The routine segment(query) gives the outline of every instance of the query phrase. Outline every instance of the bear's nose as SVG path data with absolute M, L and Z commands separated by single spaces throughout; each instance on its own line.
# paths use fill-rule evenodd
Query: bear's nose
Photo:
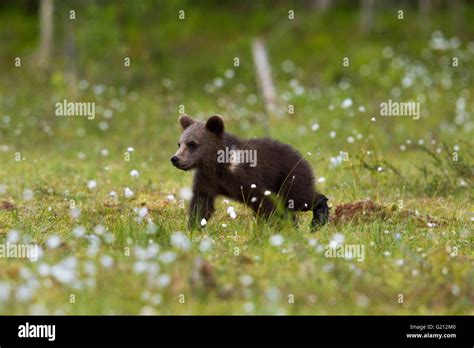
M 171 161 L 173 165 L 176 165 L 177 164 L 179 160 L 177 156 L 173 156 L 172 158 L 171 156 Z

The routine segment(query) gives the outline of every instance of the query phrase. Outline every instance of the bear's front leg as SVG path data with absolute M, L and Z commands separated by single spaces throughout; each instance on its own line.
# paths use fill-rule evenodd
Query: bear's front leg
M 189 227 L 192 228 L 199 227 L 202 220 L 204 217 L 207 221 L 210 218 L 215 209 L 214 204 L 215 197 L 208 193 L 200 191 L 193 191 L 193 195 L 191 200 L 189 218 Z

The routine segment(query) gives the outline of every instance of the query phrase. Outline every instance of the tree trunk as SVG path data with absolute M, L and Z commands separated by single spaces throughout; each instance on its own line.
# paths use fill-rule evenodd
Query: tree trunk
M 319 12 L 323 12 L 330 8 L 330 0 L 313 0 L 313 7 Z
M 373 26 L 373 14 L 374 0 L 362 0 L 361 3 L 361 30 L 366 33 L 371 31 L 371 30 Z
M 53 36 L 53 25 L 54 27 L 53 19 L 53 15 L 54 5 L 53 0 L 40 0 L 40 14 L 39 12 L 40 20 L 40 44 L 38 58 L 38 62 L 40 67 L 47 69 L 51 66 L 51 58 L 52 54 L 54 37 Z
M 268 135 L 269 131 L 268 119 L 273 116 L 277 115 L 277 98 L 271 75 L 271 71 L 267 56 L 266 50 L 263 42 L 259 39 L 255 39 L 252 44 L 252 48 L 257 77 L 257 81 L 261 91 L 264 100 L 264 104 L 266 113 L 266 117 L 264 125 L 265 131 Z
M 69 16 L 66 16 L 64 26 L 64 48 L 65 70 L 65 80 L 72 95 L 75 96 L 76 94 L 77 78 L 77 53 L 76 44 L 75 25 L 75 21 L 70 19 Z
M 419 0 L 419 9 L 422 15 L 429 15 L 429 14 L 431 10 L 431 0 Z

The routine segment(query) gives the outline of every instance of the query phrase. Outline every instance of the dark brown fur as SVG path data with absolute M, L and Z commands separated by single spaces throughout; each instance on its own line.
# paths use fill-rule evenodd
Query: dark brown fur
M 314 178 L 310 164 L 299 153 L 289 146 L 268 138 L 243 140 L 224 131 L 224 122 L 220 116 L 214 115 L 209 118 L 206 123 L 195 120 L 187 116 L 181 116 L 179 121 L 184 130 L 178 144 L 179 148 L 171 160 L 173 164 L 180 169 L 186 170 L 195 169 L 193 185 L 193 195 L 190 206 L 190 224 L 194 225 L 200 222 L 202 218 L 209 219 L 214 211 L 214 202 L 216 197 L 222 195 L 245 204 L 251 208 L 258 216 L 268 217 L 277 210 L 274 198 L 275 194 L 288 211 L 313 211 L 312 227 L 325 224 L 328 219 L 327 197 L 314 190 Z M 217 159 L 219 150 L 227 148 L 237 150 L 255 150 L 257 155 L 256 166 L 252 167 L 249 163 L 234 164 L 230 163 L 218 163 Z M 266 196 L 264 191 L 270 191 L 272 195 Z M 256 187 L 252 188 L 253 183 Z

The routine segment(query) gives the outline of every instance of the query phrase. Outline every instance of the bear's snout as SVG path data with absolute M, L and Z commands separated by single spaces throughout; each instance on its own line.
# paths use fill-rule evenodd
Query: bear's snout
M 171 160 L 170 158 L 172 164 L 175 166 L 177 166 L 179 162 L 179 160 L 177 156 L 173 156 L 172 158 L 171 156 Z

